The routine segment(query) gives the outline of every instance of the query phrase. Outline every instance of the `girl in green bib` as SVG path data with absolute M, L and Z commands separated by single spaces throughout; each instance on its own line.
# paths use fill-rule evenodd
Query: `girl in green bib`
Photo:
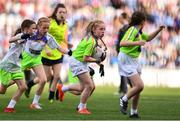
M 79 92 L 79 94 L 81 94 L 80 102 L 77 108 L 78 113 L 87 115 L 92 113 L 86 108 L 88 99 L 92 93 L 94 91 L 95 87 L 94 83 L 91 77 L 90 78 L 89 69 L 87 63 L 97 63 L 100 65 L 100 69 L 102 76 L 104 73 L 104 66 L 101 64 L 100 64 L 104 59 L 105 58 L 96 59 L 92 57 L 93 55 L 94 50 L 100 40 L 104 35 L 105 29 L 105 25 L 103 21 L 97 20 L 90 22 L 90 23 L 87 28 L 86 36 L 81 40 L 77 47 L 73 52 L 73 54 L 71 58 L 70 56 L 69 62 L 71 71 L 72 71 L 73 76 L 77 76 L 78 80 L 79 80 L 79 84 L 67 85 L 69 86 L 62 85 L 58 85 L 59 95 L 60 100 L 63 101 L 64 96 L 64 92 L 68 91 L 73 92 Z
M 120 98 L 120 110 L 123 114 L 127 114 L 128 100 L 132 98 L 132 104 L 130 112 L 130 118 L 139 118 L 138 111 L 137 112 L 139 98 L 144 86 L 143 82 L 140 76 L 141 71 L 141 67 L 139 63 L 138 62 L 138 57 L 141 51 L 141 46 L 145 45 L 145 43 L 151 40 L 162 30 L 163 30 L 164 26 L 160 26 L 157 30 L 152 33 L 148 35 L 143 32 L 142 31 L 143 28 L 145 23 L 146 18 L 144 14 L 144 13 L 137 11 L 138 12 L 134 12 L 132 16 L 130 21 L 129 26 L 122 39 L 120 43 L 119 43 L 121 47 L 118 56 L 118 64 L 120 77 L 121 76 L 127 77 L 130 81 L 132 85 L 132 87 L 125 95 Z

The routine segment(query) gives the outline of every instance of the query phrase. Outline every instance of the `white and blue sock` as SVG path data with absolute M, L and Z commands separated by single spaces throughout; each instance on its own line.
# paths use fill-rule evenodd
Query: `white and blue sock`
M 14 107 L 16 103 L 16 101 L 12 99 L 11 100 L 8 105 L 7 108 L 14 108 Z
M 40 96 L 35 94 L 32 104 L 38 104 L 40 97 Z

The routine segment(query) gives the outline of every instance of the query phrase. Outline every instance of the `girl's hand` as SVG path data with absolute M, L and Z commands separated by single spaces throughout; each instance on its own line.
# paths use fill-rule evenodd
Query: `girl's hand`
M 52 56 L 52 54 L 49 50 L 48 53 L 46 50 L 46 54 L 49 56 Z
M 53 54 L 52 55 L 51 51 L 49 51 L 46 47 L 45 52 L 46 54 L 51 57 Z
M 166 27 L 163 25 L 162 25 L 158 27 L 160 28 L 158 29 L 162 30 Z
M 142 40 L 138 41 L 137 40 L 137 45 L 141 46 L 145 45 L 146 42 Z
M 67 54 L 70 56 L 72 55 L 72 50 L 69 50 Z
M 21 39 L 26 39 L 30 38 L 30 34 L 23 34 L 21 37 Z

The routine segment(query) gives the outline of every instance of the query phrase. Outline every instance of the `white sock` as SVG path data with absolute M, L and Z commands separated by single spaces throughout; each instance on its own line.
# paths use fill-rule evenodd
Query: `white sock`
M 12 99 L 11 100 L 8 105 L 7 108 L 14 108 L 14 107 L 16 103 L 16 101 Z
M 69 90 L 69 87 L 68 86 L 64 86 L 63 84 L 62 89 L 62 91 L 65 92 Z
M 131 111 L 131 115 L 136 114 L 137 114 L 137 109 L 132 109 L 132 107 L 130 113 Z
M 83 110 L 81 109 L 86 108 L 86 104 L 81 103 L 80 102 L 78 106 L 79 110 Z
M 37 104 L 39 102 L 40 96 L 35 94 L 32 104 Z
M 126 93 L 122 98 L 122 101 L 123 99 L 126 103 L 128 100 Z

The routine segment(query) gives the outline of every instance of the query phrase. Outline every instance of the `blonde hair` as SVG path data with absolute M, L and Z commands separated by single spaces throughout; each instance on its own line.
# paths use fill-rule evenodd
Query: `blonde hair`
M 92 35 L 94 30 L 99 26 L 99 24 L 105 23 L 103 21 L 99 20 L 93 20 L 95 21 L 91 21 L 88 25 L 86 29 L 86 37 L 88 35 Z
M 47 22 L 50 23 L 50 19 L 47 17 L 40 17 L 42 18 L 38 19 L 37 25 L 41 25 L 43 22 Z

